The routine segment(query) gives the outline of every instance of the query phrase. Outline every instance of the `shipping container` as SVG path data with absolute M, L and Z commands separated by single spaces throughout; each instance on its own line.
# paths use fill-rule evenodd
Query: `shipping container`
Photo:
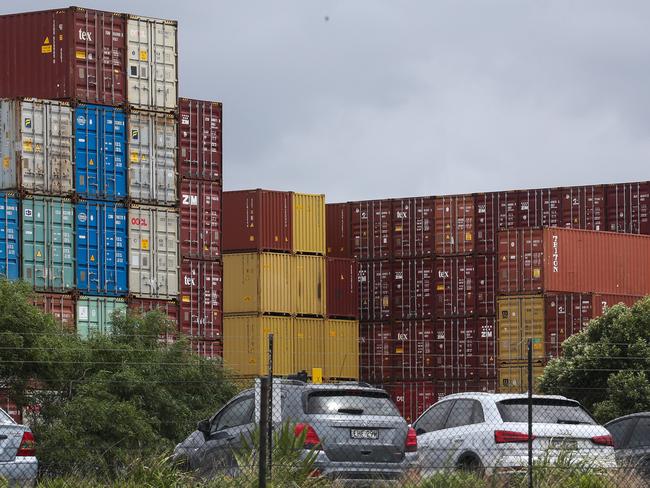
M 434 339 L 435 333 L 433 320 L 409 320 L 395 322 L 392 331 L 390 349 L 392 357 L 392 364 L 391 378 L 400 380 L 421 379 L 434 379 Z
M 528 340 L 532 338 L 533 354 L 533 360 L 537 362 L 545 360 L 545 332 L 544 297 L 539 295 L 531 296 L 502 296 L 497 300 L 498 312 L 498 360 L 499 364 L 525 361 L 527 357 Z
M 75 108 L 74 116 L 75 144 L 75 188 L 76 194 L 84 198 L 108 200 L 124 199 L 127 195 L 126 128 L 126 116 L 125 111 L 111 107 L 95 105 L 80 105 Z
M 165 20 L 133 15 L 127 15 L 127 37 L 126 41 L 128 70 L 127 75 L 128 102 L 131 106 L 141 109 L 172 112 L 177 109 L 178 87 L 177 30 L 177 22 L 172 20 Z
M 291 277 L 294 256 L 282 253 L 245 253 L 241 254 L 225 254 L 223 259 L 224 277 L 224 313 L 229 314 L 240 313 L 269 313 L 292 314 L 295 307 L 292 290 L 293 284 Z
M 177 201 L 177 188 L 176 184 L 177 170 L 177 126 L 175 117 L 170 114 L 137 110 L 130 110 L 127 117 L 129 134 L 128 144 L 129 158 L 128 168 L 129 194 L 130 199 L 135 202 L 156 205 L 175 205 Z
M 223 192 L 223 252 L 248 251 L 262 251 L 267 250 L 291 252 L 293 248 L 292 237 L 292 193 L 257 189 L 253 190 Z
M 20 220 L 19 201 L 15 195 L 7 193 L 0 193 L 0 276 L 4 277 L 11 280 L 17 280 L 20 276 L 20 228 L 19 224 Z
M 181 271 L 180 308 L 180 331 L 185 335 L 213 340 L 222 337 L 223 311 L 223 268 L 220 262 L 182 259 Z
M 293 193 L 293 201 L 292 208 L 293 215 L 292 219 L 293 225 L 293 251 L 297 253 L 324 255 L 326 250 L 325 235 L 326 228 L 325 215 L 325 195 L 308 194 L 300 193 Z
M 596 292 L 608 294 L 643 295 L 650 293 L 650 238 L 646 236 L 630 235 L 579 230 L 551 228 L 506 231 L 499 233 L 499 292 L 503 294 L 539 292 L 543 291 Z
M 222 360 L 223 352 L 223 345 L 221 340 L 206 340 L 191 338 L 190 341 L 190 346 L 193 352 L 205 358 L 209 359 Z
M 168 317 L 170 329 L 169 335 L 173 335 L 178 330 L 179 309 L 177 301 L 152 299 L 130 298 L 128 301 L 128 308 L 133 311 L 142 315 L 155 311 L 159 311 Z
M 392 227 L 391 216 L 392 218 L 391 200 L 373 200 L 373 201 L 350 202 L 352 247 L 352 257 L 362 260 L 371 259 L 377 260 L 391 258 L 392 241 L 391 237 Z
M 61 9 L 5 15 L 0 17 L 0 57 L 5 65 L 5 69 L 0 70 L 0 97 L 38 97 L 46 99 L 61 99 L 108 105 L 120 105 L 124 103 L 126 86 L 125 73 L 125 20 L 123 14 L 105 12 L 77 7 L 70 7 Z
M 74 175 L 73 152 L 72 111 L 68 103 L 50 100 L 19 99 L 0 101 L 0 148 L 2 160 L 2 168 L 0 172 L 0 188 L 22 190 L 35 194 L 63 196 L 73 193 Z
M 436 196 L 434 205 L 435 209 L 434 221 L 435 225 L 435 250 L 437 254 L 445 255 L 464 254 L 472 253 L 474 249 L 474 216 L 475 212 L 474 205 L 474 199 L 472 195 Z
M 71 332 L 76 332 L 75 311 L 75 303 L 72 295 L 64 294 L 56 294 L 34 293 L 31 299 L 32 304 L 44 312 L 52 315 L 58 324 L 65 330 Z
M 496 316 L 497 283 L 498 273 L 497 257 L 493 254 L 490 255 L 480 255 L 475 258 L 475 265 L 476 277 L 475 281 L 476 293 L 476 311 L 479 316 Z
M 52 197 L 32 197 L 21 200 L 22 254 L 21 258 L 22 266 L 22 279 L 28 282 L 38 291 L 66 292 L 75 288 L 74 209 L 73 204 L 66 200 Z
M 344 258 L 334 258 L 328 257 L 326 260 L 326 315 L 331 318 L 357 318 L 359 313 L 358 280 L 358 264 L 356 260 Z
M 460 379 L 450 379 L 437 381 L 435 385 L 436 397 L 436 401 L 442 400 L 445 397 L 452 394 L 470 392 L 474 392 L 493 393 L 497 392 L 498 385 L 497 377 L 491 379 L 473 380 L 475 381 Z
M 514 363 L 499 366 L 499 373 L 498 393 L 526 393 L 528 390 L 528 367 L 526 363 Z M 535 394 L 540 393 L 538 383 L 539 378 L 543 373 L 544 367 L 541 365 L 533 365 L 533 389 Z
M 293 322 L 293 328 L 294 342 L 293 346 L 294 354 L 294 368 L 296 372 L 301 371 L 305 371 L 309 377 L 312 377 L 312 368 L 320 368 L 322 373 L 324 373 L 325 358 L 324 351 L 324 346 L 325 326 L 324 319 L 316 318 L 296 317 Z
M 218 259 L 221 254 L 221 225 L 222 221 L 221 204 L 221 184 L 217 182 L 181 179 L 180 184 L 180 245 L 182 257 L 210 260 Z
M 114 314 L 122 314 L 127 312 L 127 305 L 125 299 L 121 298 L 105 297 L 82 296 L 77 299 L 76 316 L 76 325 L 77 333 L 81 338 L 86 339 L 95 334 L 110 334 L 113 329 L 113 320 Z
M 349 258 L 352 256 L 351 243 L 352 239 L 351 235 L 350 206 L 348 203 L 339 203 L 335 204 L 326 204 L 326 251 L 328 256 L 332 257 Z
M 605 220 L 606 214 L 606 197 L 605 186 L 601 185 L 597 186 L 583 186 L 562 188 L 563 197 L 562 204 L 562 214 L 561 227 L 599 231 L 606 230 Z
M 294 319 L 290 317 L 259 315 L 224 316 L 224 339 L 223 346 L 225 366 L 234 370 L 237 374 L 251 376 L 267 375 L 268 371 L 268 336 L 272 333 L 274 337 L 273 348 L 273 375 L 280 375 L 296 374 L 295 361 L 294 338 Z
M 179 268 L 178 245 L 178 212 L 170 208 L 132 205 L 128 210 L 129 260 L 129 293 L 140 298 L 150 298 L 169 299 L 178 297 Z
M 427 257 L 432 255 L 434 251 L 434 197 L 415 197 L 392 200 L 392 255 L 396 258 Z
M 179 106 L 178 142 L 179 148 L 179 175 L 184 178 L 207 180 L 215 182 L 222 182 L 222 103 L 184 98 L 180 98 L 178 102 Z
M 128 294 L 128 210 L 123 204 L 97 201 L 83 201 L 76 204 L 75 228 L 76 240 L 76 279 L 77 289 L 84 294 L 116 296 Z
M 361 321 L 380 321 L 389 319 L 391 315 L 392 273 L 392 267 L 390 261 L 363 261 L 359 262 L 358 286 L 359 294 L 359 316 Z
M 413 380 L 403 382 L 378 385 L 386 391 L 391 397 L 401 414 L 409 424 L 414 422 L 425 410 L 435 403 L 436 399 L 435 388 L 435 383 L 429 380 Z
M 641 182 L 607 185 L 606 190 L 606 200 L 607 230 L 614 232 L 646 235 L 650 234 L 650 182 Z
M 359 379 L 359 370 L 360 366 L 359 361 L 360 350 L 359 337 L 359 322 L 354 320 L 326 319 L 324 323 L 324 336 L 323 340 L 324 366 L 323 377 L 327 379 L 350 379 L 355 380 Z
M 10 399 L 7 391 L 0 390 L 0 409 L 4 410 L 16 423 L 21 424 L 23 423 L 23 417 L 22 412 L 14 402 Z
M 363 380 L 373 383 L 380 383 L 392 379 L 395 372 L 393 365 L 394 361 L 391 350 L 393 342 L 393 328 L 389 322 L 376 322 L 366 323 L 362 322 L 360 325 L 360 373 Z
M 436 315 L 440 317 L 456 317 L 473 315 L 476 310 L 476 304 L 477 298 L 476 294 L 477 276 L 476 262 L 473 256 L 459 256 L 455 257 L 441 256 L 435 259 L 434 281 L 435 291 Z
M 326 259 L 324 256 L 302 255 L 295 255 L 291 257 L 291 269 L 290 288 L 282 290 L 286 293 L 289 292 L 293 298 L 293 304 L 292 313 L 300 315 L 321 316 L 325 316 L 327 303 L 326 296 Z
M 431 318 L 434 314 L 433 259 L 428 258 L 396 259 L 392 265 L 392 318 L 399 319 Z

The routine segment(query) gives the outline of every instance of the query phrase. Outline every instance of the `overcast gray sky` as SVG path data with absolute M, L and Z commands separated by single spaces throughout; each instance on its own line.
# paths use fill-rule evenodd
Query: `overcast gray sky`
M 224 176 L 226 189 L 265 188 L 326 193 L 328 201 L 629 181 L 650 178 L 650 1 L 562 0 L 335 0 L 107 1 L 85 1 L 81 6 L 178 19 L 179 27 L 180 96 L 221 100 L 224 104 Z M 58 1 L 1 0 L 1 13 L 64 6 Z

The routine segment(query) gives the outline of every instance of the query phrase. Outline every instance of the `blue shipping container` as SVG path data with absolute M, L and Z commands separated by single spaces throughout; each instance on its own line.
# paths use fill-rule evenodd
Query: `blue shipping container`
M 128 212 L 126 206 L 114 202 L 84 201 L 76 205 L 76 269 L 77 287 L 83 294 L 113 296 L 126 295 L 128 291 Z
M 126 133 L 126 116 L 123 110 L 112 107 L 96 105 L 80 105 L 75 110 L 75 182 L 77 194 L 83 197 L 105 200 L 114 200 L 126 198 L 127 194 Z
M 0 193 L 0 276 L 13 280 L 19 279 L 20 270 L 19 237 L 20 237 L 19 224 L 19 202 L 17 198 L 5 193 Z

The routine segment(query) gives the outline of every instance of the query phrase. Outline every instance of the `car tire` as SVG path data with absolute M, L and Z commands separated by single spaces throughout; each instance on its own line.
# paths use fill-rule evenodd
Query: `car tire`
M 471 453 L 467 453 L 462 456 L 457 463 L 457 468 L 462 471 L 474 474 L 481 477 L 485 474 L 485 469 L 480 459 L 475 454 Z

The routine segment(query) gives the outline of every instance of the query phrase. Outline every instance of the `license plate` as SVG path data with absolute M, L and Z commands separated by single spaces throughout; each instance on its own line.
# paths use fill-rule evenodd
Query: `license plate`
M 350 435 L 352 439 L 378 439 L 378 430 L 362 429 L 350 429 Z
M 578 447 L 576 439 L 559 438 L 555 438 L 551 440 L 551 447 L 557 449 L 576 450 Z

